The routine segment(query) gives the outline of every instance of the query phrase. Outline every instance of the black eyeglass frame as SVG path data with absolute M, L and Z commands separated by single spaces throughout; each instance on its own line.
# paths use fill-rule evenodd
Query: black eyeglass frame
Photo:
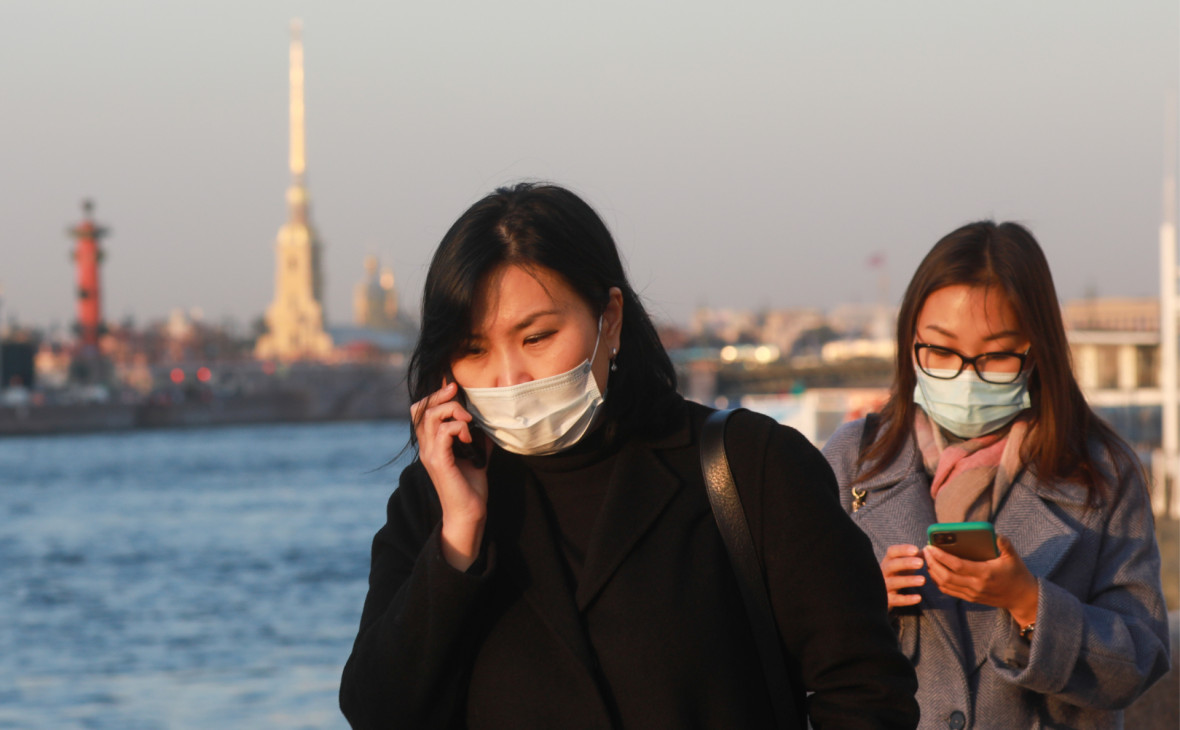
M 991 384 L 1007 385 L 1016 381 L 1027 365 L 1028 351 L 1022 353 L 1007 351 L 1002 351 L 982 353 L 973 357 L 969 357 L 947 347 L 920 342 L 914 342 L 914 350 L 915 364 L 926 374 L 936 379 L 949 380 L 956 378 L 970 365 L 980 379 Z M 934 374 L 922 365 L 920 352 L 924 349 L 944 352 L 957 356 L 960 360 L 960 367 L 954 375 L 949 377 Z M 1016 357 L 1020 362 L 1020 367 L 1015 371 L 1011 373 L 1011 379 L 998 381 L 991 379 L 981 371 L 977 361 L 995 356 Z

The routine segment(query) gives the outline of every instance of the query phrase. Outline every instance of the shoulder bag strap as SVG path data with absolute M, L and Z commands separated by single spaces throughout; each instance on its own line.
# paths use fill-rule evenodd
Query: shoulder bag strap
M 701 433 L 700 458 L 708 495 L 714 515 L 737 577 L 743 600 L 759 652 L 765 679 L 778 726 L 782 728 L 796 727 L 798 721 L 780 640 L 758 557 L 725 450 L 724 437 L 725 426 L 734 410 L 713 412 L 706 420 Z

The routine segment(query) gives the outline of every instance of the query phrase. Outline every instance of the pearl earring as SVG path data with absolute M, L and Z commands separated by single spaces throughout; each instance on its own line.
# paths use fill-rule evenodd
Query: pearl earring
M 611 347 L 610 366 L 610 371 L 614 372 L 618 370 L 618 367 L 616 361 L 617 352 L 618 352 L 617 348 Z

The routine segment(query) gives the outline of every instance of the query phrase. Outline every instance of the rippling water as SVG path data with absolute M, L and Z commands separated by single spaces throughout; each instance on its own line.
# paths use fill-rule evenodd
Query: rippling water
M 123 730 L 166 728 L 347 728 L 336 707 L 339 675 L 356 629 L 367 581 L 369 541 L 384 519 L 384 505 L 401 467 L 379 468 L 399 451 L 409 434 L 405 422 L 293 425 L 0 439 L 0 728 L 107 728 Z

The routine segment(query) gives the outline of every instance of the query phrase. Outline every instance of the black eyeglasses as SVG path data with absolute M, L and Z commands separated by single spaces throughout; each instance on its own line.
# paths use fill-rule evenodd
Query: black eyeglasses
M 925 343 L 914 342 L 914 355 L 919 368 L 927 375 L 934 378 L 947 380 L 957 378 L 967 366 L 971 365 L 981 380 L 994 384 L 1011 384 L 1017 380 L 1024 368 L 1028 353 L 1004 352 L 983 353 L 974 357 L 968 357 L 949 348 Z

